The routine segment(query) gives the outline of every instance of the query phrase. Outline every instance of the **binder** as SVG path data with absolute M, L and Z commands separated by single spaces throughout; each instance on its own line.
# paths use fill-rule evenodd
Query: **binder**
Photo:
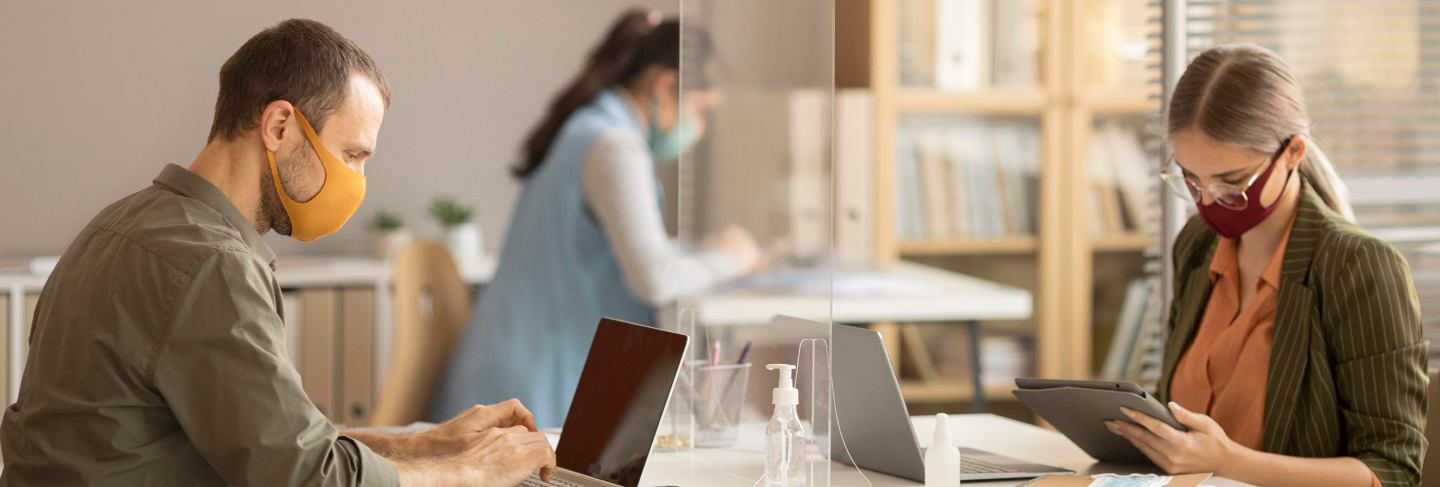
M 337 375 L 335 346 L 337 337 L 336 316 L 338 301 L 337 290 L 325 288 L 300 290 L 301 314 L 301 358 L 299 370 L 305 392 L 320 411 L 333 422 L 339 418 L 335 408 Z
M 339 348 L 341 381 L 339 394 L 341 407 L 338 416 L 340 422 L 349 426 L 368 426 L 371 422 L 372 414 L 376 397 L 374 361 L 375 349 L 375 292 L 373 288 L 352 288 L 341 291 L 341 319 Z

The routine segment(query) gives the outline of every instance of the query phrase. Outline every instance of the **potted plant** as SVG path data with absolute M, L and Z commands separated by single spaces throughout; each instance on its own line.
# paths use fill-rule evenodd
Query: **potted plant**
M 376 215 L 372 223 L 373 251 L 376 258 L 388 259 L 397 251 L 412 240 L 412 235 L 406 228 L 402 219 L 396 215 L 386 210 L 380 210 Z
M 482 264 L 484 252 L 482 231 L 479 226 L 471 221 L 472 210 L 449 196 L 438 196 L 433 201 L 430 208 L 430 213 L 441 225 L 444 234 L 443 239 L 462 274 L 476 273 Z

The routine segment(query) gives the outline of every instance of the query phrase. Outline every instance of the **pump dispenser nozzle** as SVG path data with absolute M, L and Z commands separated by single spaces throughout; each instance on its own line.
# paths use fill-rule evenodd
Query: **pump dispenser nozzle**
M 767 370 L 779 370 L 777 387 L 772 391 L 772 405 L 797 405 L 799 397 L 798 390 L 794 387 L 792 376 L 795 366 L 788 364 L 770 364 L 766 366 Z

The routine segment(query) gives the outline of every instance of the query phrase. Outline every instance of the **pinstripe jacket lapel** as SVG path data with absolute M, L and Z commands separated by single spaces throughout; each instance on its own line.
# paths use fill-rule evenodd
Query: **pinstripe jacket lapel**
M 1324 215 L 1321 210 L 1325 204 L 1308 185 L 1302 185 L 1302 196 L 1283 259 L 1268 374 L 1263 424 L 1265 451 L 1288 451 L 1300 392 L 1311 357 L 1310 350 L 1311 331 L 1315 329 L 1311 323 L 1316 305 L 1308 280 L 1315 246 L 1324 223 Z

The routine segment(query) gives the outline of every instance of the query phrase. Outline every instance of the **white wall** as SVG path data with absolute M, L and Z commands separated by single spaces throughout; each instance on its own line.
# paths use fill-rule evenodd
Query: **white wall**
M 518 187 L 506 170 L 518 155 L 519 143 L 556 90 L 576 72 L 583 56 L 621 10 L 634 4 L 676 12 L 679 0 L 543 0 L 451 2 L 422 0 L 196 2 L 179 0 L 87 1 L 5 1 L 0 4 L 0 258 L 58 254 L 97 211 L 116 199 L 147 186 L 165 163 L 188 164 L 204 143 L 211 120 L 219 66 L 252 34 L 287 17 L 309 17 L 329 24 L 367 50 L 387 74 L 393 91 L 376 155 L 367 166 L 369 197 L 352 223 L 334 236 L 304 246 L 274 234 L 269 239 L 281 253 L 360 253 L 368 251 L 367 224 L 380 207 L 397 212 L 421 235 L 435 230 L 424 210 L 433 194 L 448 193 L 475 207 L 490 249 L 497 249 Z

